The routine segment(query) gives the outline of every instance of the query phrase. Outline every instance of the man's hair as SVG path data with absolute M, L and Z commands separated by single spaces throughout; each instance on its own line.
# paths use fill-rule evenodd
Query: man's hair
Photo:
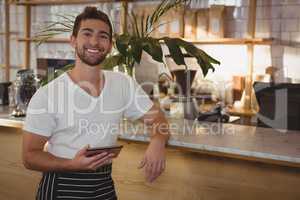
M 103 21 L 103 22 L 109 26 L 110 33 L 109 34 L 111 41 L 112 39 L 112 26 L 108 16 L 103 12 L 99 10 L 98 11 L 96 7 L 86 7 L 83 12 L 79 14 L 76 18 L 74 23 L 72 35 L 75 37 L 77 37 L 78 33 L 80 28 L 81 22 L 82 21 L 89 19 L 95 19 Z

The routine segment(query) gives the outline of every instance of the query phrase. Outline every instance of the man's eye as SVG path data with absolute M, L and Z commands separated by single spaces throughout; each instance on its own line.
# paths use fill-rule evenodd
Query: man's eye
M 100 35 L 100 38 L 103 39 L 107 39 L 110 38 L 106 35 Z
M 91 36 L 91 34 L 87 32 L 82 34 L 85 36 Z

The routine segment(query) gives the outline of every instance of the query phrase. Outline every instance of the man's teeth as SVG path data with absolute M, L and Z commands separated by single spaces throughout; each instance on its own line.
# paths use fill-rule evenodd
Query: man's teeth
M 99 53 L 100 51 L 99 50 L 91 49 L 87 49 L 88 52 L 93 53 Z

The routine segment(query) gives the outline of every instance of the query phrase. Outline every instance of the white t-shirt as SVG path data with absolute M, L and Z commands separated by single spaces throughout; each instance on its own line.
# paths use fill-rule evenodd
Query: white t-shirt
M 119 133 L 120 123 L 123 117 L 133 120 L 137 119 L 144 115 L 153 105 L 153 103 L 137 83 L 130 77 L 121 73 L 103 70 L 105 81 L 101 94 L 97 97 L 92 96 L 72 81 L 66 72 L 45 86 L 39 89 L 32 98 L 28 106 L 26 119 L 25 121 L 24 130 L 38 135 L 45 136 L 49 138 L 46 150 L 56 156 L 66 158 L 73 158 L 79 149 L 88 144 L 92 147 L 98 147 L 111 145 L 115 144 Z

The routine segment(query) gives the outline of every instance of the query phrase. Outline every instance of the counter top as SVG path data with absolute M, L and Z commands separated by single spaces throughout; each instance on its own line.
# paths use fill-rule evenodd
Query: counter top
M 180 147 L 187 149 L 201 151 L 208 153 L 227 156 L 237 158 L 243 158 L 248 160 L 252 160 L 283 165 L 300 167 L 300 131 L 289 131 L 277 130 L 266 128 L 233 124 L 222 124 L 202 122 L 179 119 L 169 119 L 171 136 L 168 144 L 171 146 Z M 133 123 L 125 121 L 120 139 L 139 141 L 149 141 L 149 138 L 141 123 Z
M 172 147 L 185 149 L 191 151 L 197 151 L 216 155 L 263 162 L 276 164 L 286 166 L 300 167 L 300 131 L 283 131 L 266 128 L 233 124 L 215 123 L 202 122 L 180 119 L 169 118 L 171 136 L 168 145 Z M 130 122 L 125 119 L 121 126 L 123 130 L 119 137 L 122 140 L 131 141 L 146 142 L 150 140 L 144 125 L 139 122 Z M 9 116 L 10 110 L 6 107 L 0 107 L 0 126 L 5 126 L 21 128 L 23 125 L 24 118 L 16 118 Z
M 24 123 L 25 117 L 14 117 L 9 114 L 12 113 L 13 109 L 8 107 L 9 106 L 0 106 L 0 126 L 13 127 L 18 128 L 22 128 Z

